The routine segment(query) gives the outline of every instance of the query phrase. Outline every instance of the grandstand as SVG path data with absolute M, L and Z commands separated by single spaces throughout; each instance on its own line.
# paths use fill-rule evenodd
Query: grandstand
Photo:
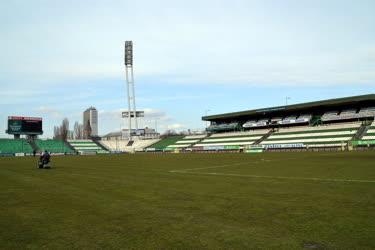
M 159 139 L 136 139 L 132 141 L 124 140 L 120 138 L 104 137 L 100 140 L 70 140 L 66 142 L 50 139 L 46 140 L 36 139 L 36 134 L 29 135 L 27 130 L 21 132 L 29 136 L 28 140 L 22 139 L 0 139 L 0 154 L 32 153 L 34 150 L 38 152 L 44 150 L 54 153 L 69 153 L 92 154 L 116 152 L 158 151 L 193 150 L 197 151 L 214 150 L 239 150 L 251 148 L 275 149 L 284 148 L 302 148 L 306 149 L 313 148 L 319 149 L 324 148 L 346 148 L 360 146 L 370 147 L 375 146 L 375 94 L 334 99 L 305 103 L 243 111 L 239 112 L 220 114 L 202 117 L 202 120 L 211 122 L 206 130 L 207 134 L 169 136 Z
M 226 131 L 231 130 L 235 130 L 239 129 L 239 123 L 237 122 L 221 123 L 217 123 L 213 122 L 207 129 L 207 131 L 212 132 Z
M 174 148 L 168 147 L 176 144 L 176 142 L 181 140 L 185 137 L 183 136 L 169 136 L 164 138 L 163 138 L 157 142 L 153 144 L 152 144 L 146 148 L 146 151 L 158 151 L 171 150 Z
M 147 139 L 143 140 L 139 139 L 140 140 L 134 140 L 134 141 L 130 146 L 128 140 L 101 140 L 97 142 L 107 149 L 112 152 L 127 152 L 142 151 L 147 147 L 158 142 L 160 140 L 158 139 Z
M 100 140 L 99 143 L 108 150 L 114 152 L 124 152 L 126 151 L 127 145 L 129 141 L 127 140 Z
M 210 122 L 210 126 L 207 128 L 208 136 L 202 140 L 189 146 L 196 149 L 211 150 L 221 150 L 237 148 L 244 148 L 252 146 L 261 146 L 265 148 L 286 148 L 290 147 L 297 148 L 327 148 L 348 146 L 351 141 L 374 140 L 375 138 L 375 125 L 374 121 L 375 113 L 375 94 L 365 95 L 326 100 L 321 101 L 274 107 L 214 115 L 202 117 L 202 120 Z M 370 141 L 367 145 L 374 144 Z M 367 125 L 372 122 L 371 126 Z
M 203 121 L 209 121 L 210 125 L 207 129 L 207 134 L 168 137 L 147 148 L 146 151 L 161 150 L 238 150 L 253 147 L 261 147 L 266 149 L 281 148 L 348 148 L 352 141 L 358 141 L 360 145 L 362 140 L 375 140 L 375 134 L 375 95 L 367 95 L 350 97 L 298 104 L 215 115 L 202 117 Z
M 366 132 L 362 138 L 362 140 L 375 140 L 375 120 L 368 128 Z
M 40 151 L 42 151 L 46 150 L 51 153 L 74 153 L 74 150 L 73 150 L 65 144 L 65 142 L 61 140 L 57 140 L 47 139 L 45 140 L 37 139 L 33 142 L 35 142 L 35 144 L 39 150 Z
M 29 143 L 24 139 L 0 139 L 0 154 L 7 154 L 26 153 L 32 153 L 33 151 L 33 149 Z
M 107 153 L 108 151 L 103 148 L 94 142 L 95 141 L 90 140 L 86 139 L 88 140 L 68 140 L 69 145 L 76 151 L 80 153 L 81 154 L 94 154 Z
M 189 135 L 182 138 L 176 141 L 172 144 L 167 146 L 167 148 L 168 150 L 179 149 L 187 148 L 199 142 L 207 136 L 204 134 L 202 135 Z
M 308 147 L 338 147 L 345 143 L 345 144 L 352 139 L 356 135 L 359 128 L 361 127 L 362 123 L 359 122 L 355 123 L 333 124 L 328 125 L 324 125 L 312 127 L 307 126 L 299 127 L 281 128 L 277 131 L 272 134 L 266 139 L 260 143 L 261 145 L 280 144 L 302 144 Z
M 194 147 L 201 147 L 204 149 L 235 149 L 235 147 L 243 146 L 248 145 L 254 144 L 255 142 L 263 137 L 269 133 L 269 130 L 265 129 L 255 130 L 243 132 L 232 132 L 213 134 L 199 142 L 194 145 Z

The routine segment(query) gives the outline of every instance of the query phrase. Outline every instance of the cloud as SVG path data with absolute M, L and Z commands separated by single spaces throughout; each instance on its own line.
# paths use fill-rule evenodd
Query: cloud
M 99 120 L 99 125 L 100 133 L 104 133 L 116 131 L 120 130 L 120 128 L 128 128 L 128 120 L 122 117 L 122 112 L 128 109 L 115 109 L 113 110 L 104 110 L 100 111 L 98 116 Z M 157 126 L 159 128 L 166 129 L 168 122 L 174 121 L 174 118 L 168 115 L 164 111 L 156 109 L 148 108 L 141 108 L 138 110 L 144 110 L 145 114 L 144 118 L 138 118 L 138 122 L 139 128 L 146 127 L 153 127 Z
M 138 119 L 139 128 L 147 127 L 152 128 L 157 128 L 162 134 L 166 129 L 180 130 L 187 129 L 187 126 L 181 123 L 177 122 L 175 118 L 170 116 L 164 111 L 156 109 L 144 108 L 139 110 L 145 110 L 145 117 Z M 128 111 L 124 109 L 114 109 L 116 110 L 99 111 L 99 126 L 102 134 L 104 133 L 116 131 L 120 130 L 120 128 L 128 128 L 128 123 L 127 119 L 122 118 L 121 115 L 122 111 Z
M 171 124 L 167 125 L 167 128 L 170 129 L 176 130 L 185 129 L 186 127 L 185 125 L 178 123 L 173 123 L 175 124 Z
M 122 117 L 121 115 L 124 110 L 122 109 L 117 109 L 113 110 L 99 110 L 99 114 L 98 114 L 100 119 L 117 119 Z
M 17 78 L 28 79 L 22 83 L 26 86 L 31 81 L 39 83 L 57 84 L 59 81 L 80 78 L 92 79 L 101 78 L 124 78 L 123 53 L 123 43 L 125 39 L 134 39 L 134 58 L 136 79 L 147 77 L 158 77 L 158 82 L 200 84 L 263 84 L 272 86 L 300 84 L 304 85 L 375 84 L 375 74 L 372 65 L 374 48 L 365 44 L 373 44 L 374 37 L 369 35 L 374 18 L 368 10 L 373 8 L 364 4 L 340 4 L 341 8 L 332 9 L 330 4 L 321 2 L 312 9 L 294 2 L 285 5 L 274 3 L 272 7 L 263 2 L 239 1 L 235 4 L 227 2 L 207 1 L 193 1 L 185 2 L 163 1 L 157 4 L 150 1 L 131 2 L 125 1 L 116 1 L 110 5 L 104 4 L 88 4 L 54 3 L 55 8 L 51 8 L 52 3 L 24 3 L 25 7 L 21 9 L 16 5 L 9 3 L 4 6 L 13 15 L 5 15 L 0 21 L 7 24 L 0 32 L 1 37 L 0 46 L 8 48 L 0 59 L 0 71 L 12 81 Z M 340 9 L 356 10 L 361 14 L 352 18 L 343 18 Z M 123 32 L 123 23 L 127 20 L 136 20 Z M 338 29 L 338 24 L 343 27 L 350 25 L 350 29 Z M 290 6 L 294 15 L 290 15 L 290 9 L 284 6 Z M 23 43 L 28 40 L 28 47 Z
M 174 101 L 192 100 L 197 99 L 205 99 L 211 97 L 221 97 L 224 95 L 222 94 L 206 94 L 182 95 L 178 94 L 180 95 L 168 96 L 157 96 L 145 97 L 137 98 L 137 100 L 144 102 L 155 102 Z
M 156 119 L 162 122 L 166 122 L 171 120 L 173 119 L 169 116 L 163 111 L 156 109 L 147 108 L 143 109 L 145 113 L 145 119 L 148 120 L 154 120 Z
M 8 87 L 8 88 L 4 86 L 1 86 L 1 82 L 0 80 L 0 85 L 1 89 L 0 94 L 0 105 L 8 105 L 21 104 L 27 102 L 27 101 L 36 99 L 41 96 L 45 95 L 46 92 L 44 90 L 40 90 L 30 89 L 25 90 L 20 86 L 16 84 Z
M 39 107 L 34 110 L 38 113 L 50 116 L 53 118 L 57 119 L 58 118 L 63 118 L 64 116 L 62 112 L 56 109 L 48 107 L 42 106 Z

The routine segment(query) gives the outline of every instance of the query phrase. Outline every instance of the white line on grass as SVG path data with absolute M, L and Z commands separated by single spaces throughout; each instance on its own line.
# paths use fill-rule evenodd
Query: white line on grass
M 241 177 L 252 178 L 260 178 L 275 179 L 279 179 L 300 180 L 318 181 L 335 182 L 350 182 L 371 183 L 375 183 L 375 180 L 368 180 L 348 179 L 334 179 L 316 178 L 310 177 L 312 178 L 306 177 L 295 177 L 275 176 L 271 176 L 251 175 L 234 174 L 228 173 L 219 173 L 201 172 L 197 172 L 179 171 L 174 172 L 177 173 L 189 174 L 198 175 L 206 175 L 227 176 Z
M 221 165 L 211 166 L 207 167 L 193 168 L 188 169 L 174 170 L 173 170 L 168 171 L 172 173 L 177 172 L 184 172 L 196 170 L 202 170 L 206 169 L 219 168 L 235 166 L 242 165 L 248 165 L 250 162 L 241 162 L 242 163 L 237 163 Z M 255 163 L 257 162 L 252 162 L 250 163 Z
M 197 168 L 193 168 L 177 170 L 170 170 L 169 172 L 173 173 L 176 172 L 185 172 L 189 171 L 200 170 L 216 168 L 221 168 L 234 166 L 245 165 L 256 164 L 266 162 L 270 162 L 273 160 L 265 159 L 258 159 L 254 161 L 242 162 L 230 164 L 220 165 L 204 167 Z M 288 160 L 295 159 L 297 158 L 287 158 L 285 159 L 282 160 Z
M 245 165 L 261 163 L 263 161 L 253 161 L 251 162 L 245 162 L 229 164 L 213 166 L 207 167 L 195 168 L 176 170 L 172 170 L 168 172 L 173 173 L 189 174 L 198 175 L 205 175 L 228 176 L 238 177 L 253 178 L 257 178 L 278 179 L 301 180 L 315 181 L 336 182 L 348 182 L 369 183 L 375 183 L 375 180 L 370 180 L 348 179 L 325 178 L 303 177 L 296 177 L 278 176 L 274 176 L 252 175 L 235 174 L 227 173 L 205 172 L 192 172 L 190 171 L 199 170 L 217 168 L 221 168 L 234 166 Z

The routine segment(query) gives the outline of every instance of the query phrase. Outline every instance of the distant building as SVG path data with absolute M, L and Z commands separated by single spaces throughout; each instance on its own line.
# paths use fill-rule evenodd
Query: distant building
M 98 136 L 98 113 L 95 107 L 90 107 L 83 112 L 83 121 L 84 137 L 86 138 L 94 136 Z

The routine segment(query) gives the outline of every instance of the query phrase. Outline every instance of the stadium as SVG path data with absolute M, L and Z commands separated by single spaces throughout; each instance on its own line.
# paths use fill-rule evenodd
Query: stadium
M 0 240 L 2 248 L 38 248 L 42 246 L 50 248 L 95 248 L 99 246 L 106 248 L 229 248 L 277 248 L 288 249 L 309 248 L 316 249 L 335 248 L 370 249 L 375 246 L 373 235 L 374 223 L 374 183 L 375 94 L 365 95 L 206 116 L 201 119 L 210 122 L 205 133 L 149 139 L 144 136 L 133 136 L 131 140 L 108 136 L 77 140 L 37 139 L 42 132 L 42 118 L 13 116 L 8 118 L 7 133 L 14 135 L 14 139 L 0 139 L 1 193 L 2 198 Z M 52 170 L 37 170 L 33 153 L 48 150 L 52 156 Z
M 15 135 L 15 140 L 9 139 L 1 139 L 0 154 L 6 156 L 19 155 L 31 155 L 33 151 L 39 152 L 46 150 L 54 154 L 83 154 L 87 155 L 113 153 L 154 152 L 195 152 L 204 151 L 223 152 L 227 151 L 250 152 L 277 151 L 336 151 L 373 150 L 375 143 L 375 94 L 356 96 L 283 106 L 264 108 L 202 117 L 202 120 L 211 122 L 205 131 L 208 133 L 182 136 L 168 136 L 164 138 L 149 138 L 142 136 L 135 136 L 133 140 L 122 140 L 107 138 L 102 139 L 98 136 L 94 139 L 64 141 L 35 139 L 37 135 L 42 134 L 42 118 L 9 117 L 7 133 Z M 21 134 L 28 135 L 28 139 L 20 139 Z M 17 126 L 18 121 L 22 122 L 21 126 Z
M 375 1 L 209 1 L 29 1 L 1 1 L 0 30 L 1 55 L 0 94 L 0 249 L 288 249 L 375 249 L 375 14 Z
M 187 136 L 171 144 L 157 148 L 162 150 L 169 149 L 212 150 L 250 150 L 255 148 L 269 150 L 296 149 L 313 150 L 351 150 L 353 146 L 360 147 L 374 145 L 374 138 L 375 95 L 357 96 L 284 106 L 266 108 L 202 117 L 204 121 L 209 121 L 210 125 L 207 129 L 208 135 L 196 136 Z

